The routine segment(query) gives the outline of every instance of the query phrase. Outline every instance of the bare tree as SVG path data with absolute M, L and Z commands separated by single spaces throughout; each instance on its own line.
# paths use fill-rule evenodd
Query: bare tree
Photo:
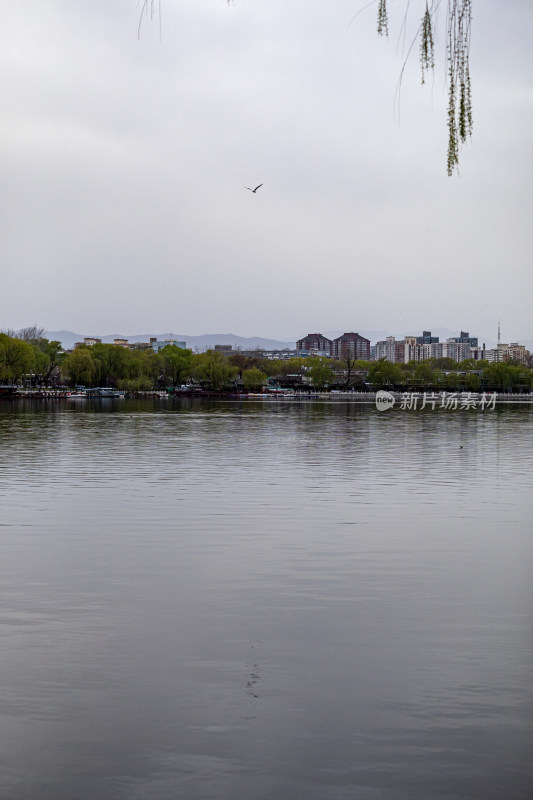
M 45 339 L 45 328 L 39 328 L 35 325 L 18 330 L 16 336 L 20 339 L 29 343 L 38 345 L 40 343 Z

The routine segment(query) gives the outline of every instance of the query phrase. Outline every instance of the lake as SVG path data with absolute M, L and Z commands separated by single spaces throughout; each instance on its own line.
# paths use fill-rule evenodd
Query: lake
M 524 800 L 533 796 L 533 490 L 533 407 L 498 407 L 494 410 L 390 411 L 344 403 L 156 400 L 0 402 L 1 704 L 0 797 L 16 800 L 239 800 L 447 800 Z

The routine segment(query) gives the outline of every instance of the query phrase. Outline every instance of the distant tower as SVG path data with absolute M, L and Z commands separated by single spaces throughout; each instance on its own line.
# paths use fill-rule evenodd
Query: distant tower
M 500 357 L 500 343 L 501 339 L 500 334 L 500 318 L 498 321 L 498 333 L 497 352 L 497 361 L 499 361 Z

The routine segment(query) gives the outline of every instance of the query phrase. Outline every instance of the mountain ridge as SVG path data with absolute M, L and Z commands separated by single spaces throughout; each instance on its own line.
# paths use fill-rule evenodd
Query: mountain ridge
M 127 335 L 120 333 L 116 333 L 104 335 L 96 334 L 96 338 L 102 339 L 102 343 L 112 343 L 115 338 L 126 338 L 130 343 L 147 342 L 154 337 L 160 341 L 170 339 L 181 341 L 185 341 L 188 348 L 202 350 L 208 349 L 216 344 L 231 344 L 234 348 L 239 347 L 243 349 L 292 349 L 296 346 L 294 341 L 284 341 L 263 337 L 243 337 L 229 333 L 204 334 L 193 336 L 171 332 L 157 333 L 150 332 L 145 334 L 135 334 Z M 66 330 L 44 332 L 47 338 L 60 341 L 64 349 L 71 349 L 76 342 L 80 342 L 86 337 L 95 334 L 78 333 Z

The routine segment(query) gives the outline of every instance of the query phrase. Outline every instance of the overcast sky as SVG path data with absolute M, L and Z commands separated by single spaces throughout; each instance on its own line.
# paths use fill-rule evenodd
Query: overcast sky
M 361 0 L 234 0 L 162 0 L 162 41 L 158 21 L 145 20 L 137 37 L 140 4 L 135 0 L 16 0 L 3 5 L 0 38 L 2 129 L 1 164 L 0 329 L 35 325 L 96 335 L 173 331 L 192 335 L 221 332 L 295 340 L 310 331 L 386 329 L 397 333 L 441 326 L 495 339 L 500 316 L 503 341 L 533 338 L 532 299 L 533 10 L 531 0 L 475 0 L 471 57 L 475 135 L 461 153 L 460 178 L 446 175 L 446 92 L 444 84 L 444 19 L 437 44 L 436 78 L 422 89 L 416 47 L 404 74 L 399 121 L 394 116 L 395 90 L 403 60 L 397 37 L 405 0 L 394 0 L 389 41 L 377 38 L 375 6 L 349 21 L 365 3 Z M 420 0 L 411 3 L 410 30 L 418 24 Z M 264 183 L 255 195 L 243 188 Z

